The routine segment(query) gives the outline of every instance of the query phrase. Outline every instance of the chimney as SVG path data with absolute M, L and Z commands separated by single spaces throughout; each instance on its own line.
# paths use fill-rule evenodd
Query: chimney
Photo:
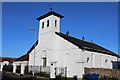
M 92 43 L 93 43 L 93 40 L 89 41 Z
M 86 38 L 82 37 L 82 40 L 85 41 L 85 39 Z
M 66 35 L 69 36 L 69 31 L 68 32 L 67 30 Z

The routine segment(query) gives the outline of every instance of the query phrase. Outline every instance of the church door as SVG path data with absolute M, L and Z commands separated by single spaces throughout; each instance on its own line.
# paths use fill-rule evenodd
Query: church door
M 43 59 L 43 67 L 46 67 L 47 62 L 47 58 L 45 56 Z

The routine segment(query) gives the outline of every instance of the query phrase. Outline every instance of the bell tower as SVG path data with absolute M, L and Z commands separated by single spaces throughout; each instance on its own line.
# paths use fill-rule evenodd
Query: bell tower
M 55 32 L 60 32 L 60 19 L 64 17 L 64 16 L 61 15 L 53 11 L 51 11 L 47 13 L 42 16 L 41 16 L 38 18 L 36 19 L 39 20 L 39 29 L 38 40 L 38 44 L 40 44 L 40 46 L 46 48 L 50 49 L 54 49 L 55 47 L 55 41 L 56 37 Z
M 51 11 L 47 13 L 42 16 L 41 16 L 38 18 L 36 19 L 40 21 L 39 26 L 39 35 L 45 34 L 51 32 L 60 32 L 60 19 L 64 17 L 64 16 L 61 15 L 53 11 Z

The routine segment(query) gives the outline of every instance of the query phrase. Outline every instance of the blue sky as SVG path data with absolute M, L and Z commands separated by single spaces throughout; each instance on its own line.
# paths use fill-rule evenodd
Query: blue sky
M 64 33 L 68 30 L 69 31 L 71 36 L 81 39 L 84 35 L 86 41 L 90 41 L 93 40 L 93 42 L 107 49 L 116 53 L 118 53 L 118 3 L 108 2 L 73 2 L 65 2 L 59 3 L 61 2 L 56 3 L 48 2 L 12 2 L 8 3 L 6 2 L 2 3 L 2 16 L 3 14 L 2 21 L 2 53 L 3 57 L 18 57 L 24 55 L 30 49 L 34 42 L 33 36 L 34 38 L 34 33 L 31 31 L 27 29 L 30 27 L 35 28 L 38 32 L 39 21 L 35 20 L 40 16 L 41 16 L 46 13 L 49 12 L 49 4 L 51 4 L 53 8 L 53 12 L 54 11 L 64 16 L 63 20 L 62 18 L 61 21 L 61 32 Z

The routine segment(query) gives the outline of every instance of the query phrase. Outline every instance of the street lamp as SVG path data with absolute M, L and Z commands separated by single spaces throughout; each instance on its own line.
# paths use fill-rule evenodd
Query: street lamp
M 36 30 L 32 28 L 27 28 L 30 30 L 34 31 L 34 44 L 35 42 L 34 47 L 34 53 L 33 66 L 33 73 L 32 71 L 34 77 L 35 72 L 35 52 L 36 40 Z

